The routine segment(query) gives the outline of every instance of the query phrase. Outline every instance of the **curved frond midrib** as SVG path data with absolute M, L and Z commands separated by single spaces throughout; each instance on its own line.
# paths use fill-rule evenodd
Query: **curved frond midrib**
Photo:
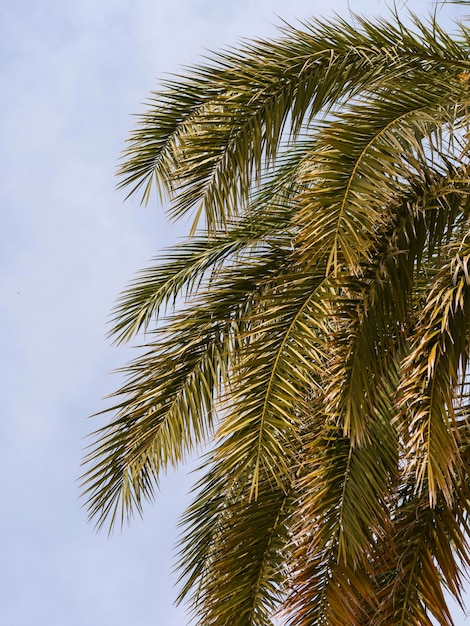
M 328 282 L 328 278 L 325 278 L 316 286 L 296 313 L 285 333 L 278 350 L 277 351 L 275 359 L 269 379 L 265 394 L 264 402 L 260 416 L 260 423 L 255 465 L 255 470 L 254 475 L 256 476 L 259 471 L 261 455 L 263 432 L 265 422 L 268 410 L 268 404 L 270 395 L 274 382 L 280 360 L 288 340 L 295 326 L 307 307 L 317 295 L 318 290 L 322 289 L 324 285 Z M 250 497 L 256 497 L 257 490 L 254 480 L 250 491 Z
M 284 509 L 291 498 L 292 491 L 292 487 L 285 492 L 278 514 L 270 530 L 261 560 L 258 577 L 254 586 L 253 587 L 253 601 L 250 615 L 253 616 L 255 611 L 258 597 L 260 595 L 261 585 L 261 580 L 264 569 L 264 566 L 272 544 L 276 529 L 282 516 L 284 513 Z

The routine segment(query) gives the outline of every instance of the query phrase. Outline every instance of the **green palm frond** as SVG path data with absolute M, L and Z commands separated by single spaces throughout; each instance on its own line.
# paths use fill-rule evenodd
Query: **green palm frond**
M 250 495 L 257 498 L 259 476 L 266 472 L 280 488 L 289 476 L 297 452 L 296 447 L 289 444 L 298 428 L 299 422 L 298 412 L 305 410 L 304 404 L 311 392 L 325 359 L 323 351 L 323 336 L 326 331 L 324 320 L 326 313 L 322 297 L 325 280 L 322 274 L 305 275 L 300 273 L 283 275 L 277 280 L 274 288 L 265 292 L 259 304 L 256 316 L 251 317 L 251 324 L 245 335 L 247 346 L 241 353 L 241 358 L 231 377 L 231 391 L 224 408 L 226 415 L 217 434 L 225 440 L 218 448 L 217 454 L 231 471 L 251 484 Z
M 313 435 L 306 447 L 303 475 L 299 483 L 299 510 L 294 527 L 294 570 L 292 586 L 295 591 L 288 601 L 289 610 L 293 613 L 292 624 L 335 624 L 340 623 L 363 624 L 367 603 L 375 603 L 372 581 L 374 575 L 372 558 L 375 544 L 386 535 L 391 522 L 389 508 L 398 474 L 397 435 L 392 423 L 382 417 L 391 413 L 392 399 L 398 383 L 397 367 L 390 369 L 388 381 L 383 381 L 376 410 L 376 419 L 369 424 L 367 443 L 353 448 L 349 438 L 343 435 L 341 426 L 330 424 L 323 415 L 312 415 L 309 430 Z
M 194 500 L 184 516 L 180 550 L 181 594 L 197 623 L 215 626 L 273 626 L 275 614 L 294 626 L 392 626 L 452 625 L 445 592 L 461 600 L 463 575 L 469 567 L 470 361 L 470 27 L 463 21 L 449 34 L 431 17 L 427 23 L 410 14 L 406 26 L 395 14 L 391 19 L 313 20 L 282 28 L 277 40 L 245 42 L 242 50 L 228 49 L 167 82 L 152 97 L 130 138 L 120 171 L 120 186 L 149 199 L 153 185 L 170 198 L 168 213 L 173 220 L 192 213 L 193 225 L 187 239 L 156 257 L 123 293 L 115 309 L 110 334 L 119 344 L 145 332 L 143 352 L 123 370 L 126 379 L 115 395 L 109 423 L 94 433 L 83 482 L 90 513 L 99 526 L 127 519 L 154 495 L 163 471 L 208 448 Z
M 460 171 L 451 169 L 448 175 L 428 173 L 425 181 L 415 179 L 410 187 L 388 207 L 392 214 L 386 227 L 376 233 L 374 248 L 370 250 L 371 262 L 360 265 L 358 275 L 342 274 L 335 281 L 338 292 L 333 312 L 335 330 L 331 333 L 328 350 L 332 357 L 329 364 L 326 400 L 329 413 L 341 419 L 345 433 L 354 442 L 360 442 L 367 422 L 377 403 L 376 387 L 380 385 L 395 358 L 406 346 L 415 321 L 416 287 L 420 273 L 434 271 L 436 259 L 441 257 L 454 222 L 464 228 L 467 218 L 467 182 Z
M 271 626 L 273 613 L 279 605 L 283 595 L 284 583 L 288 569 L 288 519 L 293 507 L 294 491 L 287 483 L 279 490 L 266 474 L 260 477 L 257 501 L 249 497 L 249 485 L 241 484 L 214 463 L 200 482 L 196 497 L 183 518 L 184 534 L 180 544 L 181 578 L 184 582 L 179 600 L 189 599 L 191 610 L 197 619 L 204 624 L 231 624 L 241 626 L 248 623 L 258 626 Z
M 399 504 L 391 535 L 378 562 L 379 578 L 382 582 L 379 594 L 379 608 L 373 619 L 384 626 L 415 626 L 423 624 L 431 626 L 435 623 L 431 616 L 440 624 L 449 626 L 454 624 L 447 605 L 444 592 L 450 592 L 459 601 L 462 582 L 461 567 L 468 565 L 467 537 L 469 532 L 468 521 L 468 506 L 449 506 L 441 496 L 435 506 L 430 507 L 428 493 L 417 495 L 412 481 L 399 491 Z M 461 488 L 456 482 L 456 496 L 465 502 L 468 498 L 468 487 Z
M 452 82 L 452 75 L 442 76 L 442 70 L 438 76 L 426 75 L 426 82 L 412 76 L 408 79 L 400 78 L 401 89 L 388 84 L 386 94 L 381 87 L 376 93 L 365 93 L 365 102 L 343 107 L 341 112 L 318 128 L 319 148 L 305 177 L 311 186 L 301 197 L 302 207 L 298 214 L 299 228 L 298 245 L 306 262 L 314 262 L 328 253 L 328 268 L 336 273 L 343 264 L 354 273 L 362 261 L 370 261 L 370 249 L 378 229 L 389 221 L 388 209 L 405 190 L 407 180 L 420 174 L 426 161 L 443 160 L 453 138 L 449 132 L 457 134 L 467 115 L 467 108 L 462 104 L 468 100 L 468 91 L 457 78 Z M 448 132 L 442 132 L 445 124 Z
M 443 267 L 437 276 L 418 321 L 411 352 L 404 364 L 404 379 L 401 390 L 403 411 L 407 414 L 402 421 L 403 435 L 407 446 L 409 467 L 416 472 L 418 489 L 427 481 L 431 506 L 436 502 L 438 493 L 442 493 L 447 502 L 451 503 L 454 497 L 453 490 L 454 476 L 463 474 L 462 462 L 458 454 L 459 445 L 456 436 L 454 406 L 456 389 L 459 385 L 459 374 L 466 371 L 469 356 L 470 312 L 470 286 L 469 269 L 470 249 L 466 241 Z
M 229 228 L 209 239 L 206 234 L 198 233 L 156 260 L 157 264 L 141 272 L 121 296 L 115 310 L 113 327 L 110 333 L 119 342 L 126 341 L 142 329 L 146 330 L 151 322 L 158 319 L 161 309 L 169 303 L 175 303 L 178 296 L 188 297 L 201 286 L 206 279 L 212 279 L 223 266 L 236 263 L 260 249 L 288 246 L 293 235 L 291 221 L 296 209 L 293 199 L 299 187 L 305 161 L 313 148 L 312 141 L 304 140 L 286 154 L 274 175 L 267 180 L 265 185 L 251 200 L 249 214 L 230 224 Z
M 306 31 L 285 26 L 284 37 L 272 42 L 263 41 L 247 44 L 244 51 L 231 50 L 214 56 L 210 65 L 196 67 L 186 75 L 167 82 L 165 91 L 153 94 L 148 112 L 141 116 L 139 126 L 133 131 L 120 173 L 123 187 L 131 185 L 131 194 L 143 187 L 143 199 L 147 202 L 153 181 L 164 187 L 173 198 L 170 215 L 177 218 L 191 210 L 204 213 L 206 226 L 213 231 L 244 208 L 254 183 L 259 182 L 265 169 L 276 160 L 285 124 L 289 120 L 292 141 L 318 113 L 326 111 L 362 89 L 384 83 L 384 75 L 406 76 L 410 68 L 420 68 L 422 73 L 451 66 L 456 74 L 469 67 L 465 51 L 438 31 L 421 26 L 419 34 L 380 19 L 376 24 L 366 24 L 358 18 L 364 29 L 357 30 L 345 21 L 305 23 Z

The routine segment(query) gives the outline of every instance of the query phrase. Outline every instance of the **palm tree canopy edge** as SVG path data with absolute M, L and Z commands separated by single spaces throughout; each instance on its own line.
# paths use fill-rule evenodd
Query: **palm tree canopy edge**
M 148 202 L 154 185 L 168 201 L 170 220 L 190 216 L 193 225 L 186 241 L 161 253 L 123 292 L 115 308 L 111 335 L 118 344 L 146 331 L 145 350 L 125 368 L 126 380 L 116 393 L 109 423 L 94 433 L 82 482 L 90 513 L 99 527 L 121 523 L 154 497 L 160 475 L 202 449 L 204 474 L 195 487 L 194 501 L 183 516 L 180 549 L 180 599 L 188 602 L 194 622 L 206 626 L 268 626 L 280 619 L 292 626 L 412 626 L 453 624 L 444 593 L 461 601 L 463 577 L 468 566 L 470 434 L 468 381 L 470 314 L 470 181 L 469 174 L 470 30 L 463 20 L 448 34 L 433 17 L 423 21 L 411 15 L 405 24 L 394 14 L 390 19 L 310 20 L 295 28 L 284 24 L 277 39 L 244 42 L 243 48 L 226 50 L 163 84 L 161 92 L 153 93 L 129 140 L 120 169 L 120 186 Z

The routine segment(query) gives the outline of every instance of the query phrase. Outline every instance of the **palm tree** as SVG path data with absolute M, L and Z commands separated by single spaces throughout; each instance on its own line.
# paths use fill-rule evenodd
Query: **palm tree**
M 196 486 L 194 500 L 184 515 L 180 554 L 181 590 L 197 623 L 207 626 L 267 626 L 276 617 L 296 626 L 335 625 L 347 626 L 452 624 L 444 593 L 461 600 L 462 574 L 468 565 L 470 434 L 468 381 L 470 313 L 470 160 L 470 27 L 460 22 L 450 35 L 432 18 L 426 23 L 411 15 L 407 26 L 394 14 L 389 20 L 309 21 L 298 27 L 284 26 L 276 40 L 251 42 L 218 54 L 155 92 L 131 137 L 120 172 L 122 184 L 147 202 L 154 185 L 171 199 L 170 219 L 192 216 L 193 225 L 186 241 L 162 254 L 133 281 L 117 303 L 112 334 L 119 344 L 146 330 L 145 351 L 126 368 L 127 379 L 117 393 L 110 423 L 95 433 L 84 480 L 90 513 L 99 526 L 124 520 L 154 497 L 160 475 L 202 449 L 204 474 Z

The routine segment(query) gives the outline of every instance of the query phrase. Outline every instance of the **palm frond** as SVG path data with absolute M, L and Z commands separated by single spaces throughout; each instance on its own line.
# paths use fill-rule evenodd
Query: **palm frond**
M 455 436 L 455 420 L 454 409 L 455 393 L 462 372 L 466 372 L 469 355 L 468 337 L 470 332 L 470 280 L 468 270 L 470 251 L 469 245 L 465 242 L 458 246 L 457 252 L 441 269 L 428 296 L 417 326 L 413 339 L 412 351 L 404 363 L 404 381 L 401 388 L 403 410 L 406 415 L 402 421 L 402 431 L 407 447 L 409 468 L 416 472 L 418 490 L 427 482 L 431 507 L 436 503 L 438 494 L 442 493 L 448 503 L 452 503 L 455 474 L 459 474 L 462 463 L 458 453 L 459 446 Z
M 198 491 L 193 503 L 186 512 L 182 520 L 184 532 L 180 545 L 180 580 L 185 581 L 178 601 L 188 598 L 192 612 L 199 622 L 213 626 L 234 625 L 272 626 L 272 616 L 282 599 L 284 582 L 288 571 L 288 520 L 293 504 L 293 490 L 286 484 L 283 490 L 276 487 L 267 475 L 260 477 L 257 501 L 249 498 L 249 485 L 239 483 L 214 463 L 200 482 Z
M 446 148 L 467 118 L 467 90 L 456 76 L 458 69 L 450 73 L 427 74 L 400 78 L 401 89 L 388 82 L 386 92 L 380 85 L 375 93 L 365 92 L 363 101 L 351 104 L 317 129 L 319 146 L 311 161 L 311 165 L 305 176 L 310 185 L 301 197 L 302 207 L 298 214 L 299 232 L 297 244 L 303 261 L 313 263 L 328 254 L 327 270 L 336 273 L 345 265 L 349 271 L 357 272 L 361 262 L 370 262 L 371 250 L 377 230 L 386 225 L 390 217 L 388 210 L 406 190 L 407 181 L 420 175 L 428 162 L 442 161 Z M 448 130 L 447 134 L 443 129 L 444 124 Z
M 445 591 L 461 601 L 462 575 L 469 566 L 470 360 L 470 109 L 470 28 L 462 21 L 454 34 L 445 32 L 432 17 L 426 22 L 410 15 L 406 26 L 396 14 L 393 19 L 311 20 L 297 27 L 285 26 L 275 41 L 255 41 L 211 56 L 206 63 L 170 80 L 153 97 L 132 134 L 120 170 L 121 184 L 148 201 L 153 184 L 171 197 L 170 219 L 194 214 L 189 239 L 163 253 L 129 285 L 115 308 L 111 334 L 119 344 L 143 330 L 147 333 L 145 351 L 123 370 L 126 377 L 114 400 L 109 424 L 97 430 L 87 458 L 83 484 L 91 515 L 99 526 L 128 518 L 154 496 L 162 472 L 208 445 L 209 450 L 194 501 L 183 518 L 180 566 L 183 599 L 188 599 L 194 619 L 211 626 L 273 626 L 273 613 L 281 609 L 291 626 L 393 626 L 452 625 Z
M 332 310 L 332 330 L 327 350 L 330 355 L 326 388 L 326 410 L 343 424 L 344 432 L 355 443 L 360 443 L 377 402 L 376 388 L 380 386 L 396 356 L 407 346 L 416 315 L 416 291 L 420 273 L 435 267 L 436 259 L 442 256 L 448 236 L 455 224 L 462 228 L 466 220 L 467 183 L 460 170 L 451 170 L 446 175 L 429 171 L 424 180 L 417 179 L 387 208 L 391 215 L 386 226 L 376 233 L 374 247 L 370 251 L 371 260 L 361 265 L 357 276 L 344 272 L 333 281 L 337 292 Z
M 342 103 L 353 94 L 369 86 L 384 84 L 384 76 L 406 76 L 411 67 L 428 71 L 450 66 L 457 72 L 470 67 L 465 51 L 445 38 L 420 26 L 419 37 L 406 27 L 379 20 L 376 24 L 363 24 L 363 31 L 339 19 L 335 22 L 306 22 L 307 31 L 285 26 L 283 37 L 272 42 L 262 41 L 246 44 L 243 52 L 232 50 L 212 56 L 207 66 L 199 66 L 178 79 L 166 82 L 166 90 L 152 95 L 149 111 L 140 116 L 140 125 L 132 134 L 120 171 L 122 187 L 131 185 L 131 193 L 143 188 L 143 200 L 147 201 L 154 180 L 174 197 L 170 213 L 174 219 L 196 209 L 196 217 L 204 212 L 205 224 L 212 231 L 244 209 L 253 185 L 259 182 L 278 154 L 286 122 L 289 117 L 291 140 L 295 139 L 316 115 Z
M 315 434 L 306 446 L 304 475 L 299 482 L 299 509 L 294 527 L 293 574 L 291 578 L 292 593 L 287 602 L 287 608 L 293 616 L 291 623 L 303 626 L 351 624 L 360 626 L 367 614 L 367 605 L 375 604 L 373 584 L 373 566 L 372 559 L 376 542 L 383 536 L 390 524 L 388 504 L 397 474 L 397 452 L 396 433 L 390 422 L 382 421 L 379 409 L 377 419 L 369 426 L 369 442 L 361 446 L 352 447 L 350 440 L 342 434 L 342 429 L 327 422 L 324 417 L 313 414 L 310 432 Z M 391 389 L 383 388 L 383 401 L 390 406 L 390 395 L 398 380 L 394 380 Z
M 298 188 L 306 157 L 312 150 L 312 141 L 307 139 L 285 154 L 274 175 L 268 179 L 262 189 L 251 200 L 249 213 L 230 224 L 227 229 L 210 238 L 204 233 L 195 235 L 156 259 L 157 264 L 140 272 L 127 289 L 122 293 L 114 312 L 113 327 L 110 333 L 120 343 L 128 340 L 142 329 L 146 330 L 153 319 L 157 321 L 163 307 L 170 303 L 175 304 L 179 295 L 187 299 L 199 288 L 205 288 L 207 280 L 212 281 L 222 267 L 243 262 L 243 258 L 259 254 L 268 248 L 275 248 L 283 245 L 289 247 L 293 236 L 290 222 L 296 210 L 293 200 Z
M 240 354 L 240 359 L 231 376 L 230 392 L 227 396 L 224 409 L 225 414 L 217 433 L 223 440 L 216 455 L 238 479 L 249 481 L 251 497 L 257 498 L 259 477 L 266 472 L 281 490 L 285 481 L 291 479 L 291 470 L 297 455 L 297 447 L 290 444 L 299 428 L 299 412 L 304 410 L 303 402 L 308 399 L 325 359 L 323 351 L 326 311 L 322 296 L 325 285 L 324 273 L 320 272 L 311 274 L 286 273 L 278 277 L 273 288 L 267 289 L 250 319 L 250 324 L 245 333 L 245 347 Z
M 418 626 L 435 624 L 431 616 L 442 626 L 450 626 L 454 624 L 447 604 L 444 591 L 450 592 L 458 599 L 462 588 L 461 565 L 468 565 L 468 552 L 466 536 L 468 532 L 468 512 L 459 506 L 449 506 L 441 495 L 433 508 L 429 504 L 429 495 L 425 492 L 417 497 L 413 482 L 403 486 L 399 493 L 399 504 L 391 535 L 384 547 L 385 558 L 379 559 L 378 570 L 382 569 L 378 578 L 381 582 L 379 597 L 380 601 L 379 608 L 373 620 L 384 626 Z M 456 484 L 459 499 L 468 499 L 467 487 L 461 488 Z
M 219 280 L 219 289 L 214 288 L 187 312 L 176 312 L 166 325 L 157 329 L 155 342 L 149 345 L 149 350 L 125 368 L 129 380 L 114 394 L 123 399 L 107 411 L 115 412 L 115 418 L 106 426 L 94 433 L 96 440 L 85 460 L 89 467 L 84 484 L 90 504 L 90 517 L 97 517 L 100 527 L 109 515 L 113 526 L 120 507 L 122 520 L 136 507 L 140 512 L 142 499 L 152 499 L 158 476 L 169 464 L 175 466 L 206 441 L 213 428 L 216 408 L 215 402 L 227 382 L 237 356 L 237 346 L 244 331 L 244 318 L 250 319 L 249 308 L 256 302 L 276 268 L 280 253 L 279 249 L 259 262 L 246 263 L 239 277 L 236 273 L 230 282 L 222 275 Z

